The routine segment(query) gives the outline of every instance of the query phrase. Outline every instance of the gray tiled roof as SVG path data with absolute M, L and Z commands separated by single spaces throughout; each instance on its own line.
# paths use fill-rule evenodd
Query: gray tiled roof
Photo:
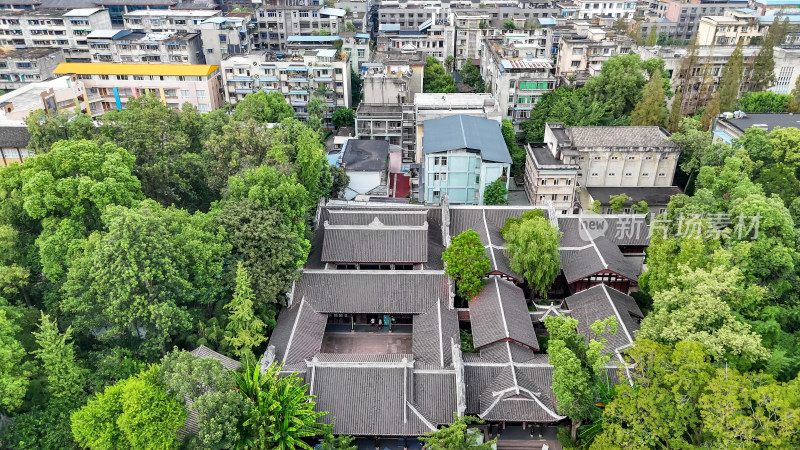
M 559 249 L 562 265 L 562 270 L 569 284 L 601 271 L 608 270 L 634 281 L 638 279 L 638 271 L 625 257 L 616 245 L 604 236 L 594 238 L 593 242 L 580 249 Z
M 317 313 L 307 301 L 301 301 L 300 303 L 286 309 L 280 313 L 275 327 L 269 340 L 269 344 L 275 346 L 276 354 L 276 360 L 288 364 L 301 362 L 317 354 L 320 350 L 327 320 L 327 315 Z
M 424 363 L 440 367 L 447 367 L 452 365 L 452 346 L 451 342 L 460 343 L 460 338 L 457 312 L 446 307 L 444 302 L 436 302 L 429 310 L 422 314 L 413 316 L 412 350 L 415 358 Z
M 329 262 L 393 263 L 419 263 L 427 261 L 428 239 L 427 240 L 428 228 L 427 222 L 422 226 L 386 226 L 376 218 L 370 225 L 332 225 L 327 222 L 323 225 L 325 233 L 322 252 L 322 261 Z
M 643 318 L 643 314 L 633 298 L 605 285 L 601 284 L 575 294 L 565 299 L 568 308 L 572 317 L 578 320 L 578 332 L 584 335 L 587 341 L 595 337 L 590 327 L 596 320 L 602 320 L 615 315 L 618 323 L 617 332 L 614 336 L 609 334 L 605 336 L 608 340 L 607 349 L 613 351 L 632 344 L 635 337 L 633 333 L 640 328 L 639 320 Z
M 0 126 L 0 148 L 27 148 L 29 142 L 31 137 L 25 126 Z
M 456 385 L 455 374 L 452 372 L 415 372 L 413 376 L 414 380 L 414 399 L 413 403 L 418 411 L 432 423 L 437 425 L 450 423 L 452 422 L 453 414 L 456 410 Z
M 480 151 L 482 161 L 512 163 L 511 157 L 507 148 L 500 129 L 500 124 L 496 121 L 481 117 L 464 115 L 455 115 L 442 118 L 423 121 L 423 133 L 422 147 L 424 154 L 429 154 L 461 149 L 467 149 Z
M 511 339 L 538 350 L 538 344 L 522 290 L 511 282 L 496 276 L 491 276 L 482 290 L 474 299 L 469 302 L 469 306 L 474 346 L 478 348 L 506 339 Z
M 678 152 L 678 145 L 668 140 L 670 134 L 662 128 L 655 126 L 575 126 L 567 129 L 567 133 L 571 138 L 573 145 L 577 148 L 608 147 L 658 147 L 671 148 Z
M 676 186 L 661 186 L 639 187 L 625 186 L 627 187 L 586 187 L 587 190 L 594 200 L 600 201 L 602 205 L 608 205 L 612 196 L 616 196 L 622 194 L 626 194 L 631 200 L 624 203 L 626 206 L 638 203 L 640 201 L 645 201 L 649 206 L 658 205 L 664 205 L 668 204 L 672 196 L 684 193 Z
M 296 283 L 293 295 L 294 302 L 304 298 L 320 313 L 377 313 L 418 314 L 426 312 L 437 300 L 448 301 L 449 297 L 446 275 L 440 271 L 369 271 L 333 270 L 331 271 L 304 271 L 301 280 Z
M 306 378 L 309 382 L 313 379 L 312 394 L 317 396 L 315 410 L 330 412 L 319 420 L 325 423 L 335 422 L 334 433 L 361 436 L 418 436 L 432 430 L 409 408 L 412 398 L 413 380 L 411 375 L 412 369 L 402 367 L 352 366 L 323 366 L 307 370 Z
M 640 215 L 588 215 L 580 216 L 558 217 L 559 230 L 563 233 L 559 246 L 564 247 L 583 247 L 591 242 L 585 238 L 589 234 L 580 232 L 581 226 L 580 222 L 591 223 L 597 229 L 603 227 L 601 232 L 591 234 L 601 234 L 607 237 L 610 241 L 619 246 L 625 245 L 634 246 L 649 246 L 650 239 L 648 225 L 643 222 L 644 216 Z
M 242 366 L 240 362 L 219 353 L 201 344 L 199 347 L 195 349 L 190 352 L 193 356 L 200 358 L 213 358 L 219 360 L 224 368 L 231 370 L 235 370 Z
M 332 225 L 368 225 L 373 222 L 376 218 L 382 223 L 389 226 L 420 226 L 425 225 L 428 213 L 428 209 L 394 210 L 377 210 L 373 209 L 367 210 L 353 208 L 343 209 L 337 209 L 325 208 L 323 220 L 327 220 Z

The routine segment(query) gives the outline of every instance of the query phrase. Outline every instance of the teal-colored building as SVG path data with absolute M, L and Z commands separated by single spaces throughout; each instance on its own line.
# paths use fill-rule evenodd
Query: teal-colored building
M 422 142 L 423 164 L 420 177 L 422 184 L 420 191 L 422 201 L 427 204 L 438 204 L 446 193 L 451 204 L 461 204 L 482 205 L 485 188 L 495 180 L 503 178 L 508 188 L 512 160 L 502 135 L 499 122 L 481 117 L 462 115 L 456 115 L 437 119 L 423 121 L 423 135 Z

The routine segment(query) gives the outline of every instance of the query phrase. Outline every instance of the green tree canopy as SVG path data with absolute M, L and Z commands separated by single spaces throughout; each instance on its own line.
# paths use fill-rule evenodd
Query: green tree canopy
M 151 201 L 145 201 L 137 208 L 116 207 L 107 209 L 104 219 L 108 231 L 95 233 L 83 243 L 82 254 L 76 257 L 65 284 L 61 307 L 74 318 L 74 325 L 83 332 L 104 326 L 107 331 L 99 336 L 101 340 L 119 341 L 128 336 L 135 336 L 134 345 L 141 344 L 143 353 L 151 356 L 163 354 L 171 337 L 189 330 L 193 321 L 191 308 L 214 303 L 219 299 L 222 287 L 218 281 L 222 269 L 223 257 L 230 251 L 230 245 L 224 242 L 222 232 L 213 228 L 212 217 L 199 213 L 190 216 L 186 211 L 172 208 L 165 209 Z
M 789 111 L 791 102 L 795 98 L 790 94 L 779 94 L 771 92 L 745 92 L 739 100 L 738 109 L 750 113 L 780 113 Z
M 476 92 L 483 92 L 485 88 L 483 79 L 480 72 L 479 68 L 475 66 L 471 58 L 466 58 L 460 71 L 461 76 L 464 84 L 472 88 Z
M 247 122 L 250 118 L 261 124 L 270 123 L 278 123 L 287 118 L 293 118 L 295 113 L 292 107 L 280 92 L 270 92 L 260 91 L 246 95 L 243 100 L 237 101 L 233 116 L 234 122 Z
M 469 301 L 483 289 L 485 275 L 491 270 L 490 262 L 478 233 L 470 229 L 452 238 L 450 244 L 442 255 L 442 259 L 446 264 L 445 272 L 453 279 L 458 295 Z
M 483 433 L 479 430 L 475 428 L 470 428 L 469 425 L 483 423 L 483 421 L 473 416 L 466 416 L 460 417 L 454 411 L 453 418 L 453 423 L 445 426 L 440 429 L 427 433 L 419 439 L 423 442 L 423 449 L 428 450 L 444 449 L 453 450 L 491 450 L 497 441 L 497 438 L 483 443 Z
M 30 381 L 30 367 L 25 362 L 26 351 L 16 336 L 22 330 L 8 315 L 6 309 L 0 308 L 0 411 L 7 413 L 21 406 Z M 0 297 L 0 304 L 6 301 Z
M 353 109 L 340 107 L 335 109 L 332 115 L 331 119 L 332 123 L 335 127 L 350 126 L 354 126 L 354 118 L 355 112 Z
M 743 40 L 739 40 L 729 60 L 723 69 L 719 84 L 720 106 L 720 111 L 732 111 L 738 103 L 739 94 L 744 68 L 744 63 L 742 51 Z
M 235 289 L 232 300 L 224 308 L 229 311 L 228 322 L 225 328 L 231 333 L 226 339 L 227 344 L 232 348 L 235 355 L 240 358 L 252 357 L 254 349 L 267 340 L 266 333 L 266 326 L 262 320 L 255 315 L 254 308 L 255 297 L 251 285 L 251 280 L 246 268 L 239 262 L 237 268 Z
M 423 77 L 423 92 L 430 93 L 449 93 L 456 92 L 455 82 L 451 74 L 446 73 L 443 66 L 435 57 L 427 56 Z
M 183 405 L 171 395 L 166 392 L 163 385 L 158 380 L 158 367 L 154 366 L 134 377 L 127 379 L 107 388 L 104 393 L 98 394 L 83 407 L 72 414 L 72 431 L 75 439 L 80 445 L 94 450 L 103 449 L 137 448 L 146 449 L 177 449 L 177 431 L 183 427 L 187 414 Z
M 610 112 L 615 116 L 620 116 L 631 112 L 641 97 L 642 89 L 646 83 L 643 67 L 643 63 L 639 55 L 634 52 L 622 55 L 615 55 L 604 62 L 600 73 L 587 81 L 585 86 L 588 93 L 597 101 L 607 104 Z
M 661 72 L 658 70 L 653 73 L 648 82 L 645 86 L 642 98 L 636 105 L 631 115 L 631 125 L 636 126 L 664 126 L 668 115 L 666 105 L 662 83 Z
M 507 195 L 508 197 L 508 190 L 506 187 L 506 181 L 502 179 L 497 179 L 486 187 L 484 194 L 484 205 L 508 205 Z
M 539 214 L 532 212 L 525 212 L 519 220 L 507 221 L 501 232 L 506 241 L 506 251 L 510 259 L 510 265 L 512 270 L 522 275 L 536 295 L 546 297 L 547 293 L 561 268 L 561 263 L 558 251 L 558 246 L 561 234 L 550 222 Z

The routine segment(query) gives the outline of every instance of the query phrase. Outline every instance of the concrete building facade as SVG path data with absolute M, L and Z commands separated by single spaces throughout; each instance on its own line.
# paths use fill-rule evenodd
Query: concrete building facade
M 177 109 L 187 102 L 193 105 L 201 112 L 208 112 L 223 106 L 222 85 L 222 77 L 218 66 L 199 65 L 95 63 L 61 63 L 53 73 L 60 75 L 69 75 L 73 81 L 82 81 L 86 108 L 93 115 L 99 115 L 110 110 L 124 108 L 129 97 L 137 97 L 142 94 L 153 93 L 167 105 Z
M 87 38 L 92 62 L 143 63 L 168 64 L 206 64 L 202 43 L 200 35 L 196 33 L 176 32 L 160 32 L 146 33 L 132 32 L 128 30 L 95 30 Z
M 286 51 L 287 37 L 292 36 L 309 36 L 313 34 L 326 33 L 335 35 L 344 30 L 343 19 L 346 12 L 341 9 L 318 6 L 281 6 L 264 4 L 256 10 L 256 18 L 258 25 L 257 38 L 255 44 L 256 49 Z
M 64 61 L 64 56 L 60 48 L 26 48 L 8 51 L 0 50 L 0 89 L 7 90 L 13 90 L 28 84 L 47 80 L 52 78 L 54 69 Z

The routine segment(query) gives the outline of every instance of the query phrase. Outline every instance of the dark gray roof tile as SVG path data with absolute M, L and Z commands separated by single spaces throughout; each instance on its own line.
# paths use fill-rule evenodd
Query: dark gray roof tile
M 322 253 L 322 261 L 327 262 L 391 263 L 419 263 L 428 261 L 428 225 L 426 221 L 423 226 L 390 226 L 384 225 L 376 217 L 370 225 L 332 225 L 326 222 L 323 226 L 324 230 L 324 239 Z
M 522 290 L 512 283 L 493 275 L 487 282 L 483 289 L 469 304 L 474 346 L 478 348 L 506 339 L 511 339 L 534 349 L 538 349 L 538 344 Z
M 437 301 L 448 301 L 449 293 L 446 275 L 439 271 L 367 271 L 335 270 L 330 271 L 304 271 L 301 280 L 296 283 L 293 296 L 296 302 L 304 298 L 320 313 L 378 313 L 419 314 L 425 312 Z
M 413 316 L 413 326 L 412 347 L 415 358 L 424 363 L 434 365 L 438 367 L 447 367 L 452 365 L 452 342 L 460 343 L 460 335 L 457 312 L 447 308 L 443 302 L 436 302 L 427 312 Z
M 634 332 L 640 328 L 639 321 L 643 318 L 643 314 L 633 298 L 605 285 L 601 284 L 575 294 L 565 299 L 566 304 L 572 317 L 578 320 L 578 332 L 584 335 L 587 342 L 595 336 L 590 327 L 596 320 L 603 320 L 612 316 L 617 318 L 618 325 L 616 334 L 604 336 L 608 339 L 607 349 L 613 351 L 631 345 L 635 337 Z
M 583 148 L 606 147 L 661 147 L 668 148 L 679 151 L 678 145 L 668 140 L 670 134 L 662 128 L 655 126 L 575 126 L 567 129 L 567 133 L 570 137 L 574 146 L 579 149 Z
M 269 345 L 274 345 L 276 350 L 276 360 L 288 364 L 298 363 L 310 358 L 320 351 L 321 346 L 327 320 L 327 315 L 317 313 L 307 301 L 303 301 L 298 304 L 281 312 L 269 341 Z
M 242 366 L 240 362 L 219 353 L 201 344 L 199 347 L 195 349 L 190 352 L 193 356 L 200 358 L 213 358 L 219 360 L 222 364 L 223 367 L 229 370 L 235 370 Z

